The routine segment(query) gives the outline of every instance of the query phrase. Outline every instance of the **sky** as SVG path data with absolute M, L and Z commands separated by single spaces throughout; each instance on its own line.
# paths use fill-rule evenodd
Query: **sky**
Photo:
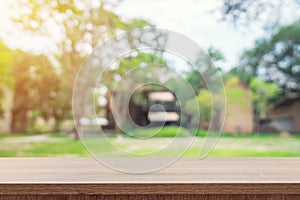
M 221 0 L 211 0 L 207 1 L 201 0 L 152 0 L 150 4 L 148 0 L 124 0 L 117 8 L 117 12 L 121 14 L 124 18 L 140 17 L 148 20 L 154 24 L 159 28 L 168 29 L 181 33 L 198 43 L 203 48 L 213 47 L 219 49 L 224 55 L 226 60 L 223 69 L 227 70 L 237 65 L 240 57 L 244 50 L 253 47 L 255 40 L 259 39 L 266 35 L 266 32 L 262 25 L 263 22 L 258 22 L 250 24 L 246 27 L 238 27 L 233 24 L 234 23 L 221 21 L 218 12 L 213 12 L 215 9 L 220 7 Z M 288 7 L 283 11 L 283 16 L 281 16 L 281 22 L 284 24 L 291 22 L 300 17 L 300 11 L 290 7 Z M 270 13 L 270 15 L 265 17 L 277 17 L 275 13 Z
M 225 56 L 225 60 L 223 69 L 227 70 L 237 65 L 240 56 L 244 50 L 253 46 L 255 40 L 262 37 L 266 34 L 260 23 L 253 23 L 246 27 L 241 28 L 235 27 L 232 23 L 221 21 L 218 15 L 212 11 L 219 6 L 222 1 L 218 0 L 212 0 L 208 1 L 200 0 L 138 0 L 122 0 L 120 4 L 114 9 L 123 19 L 138 18 L 142 18 L 147 20 L 154 24 L 159 28 L 167 29 L 181 33 L 193 40 L 203 48 L 213 47 L 219 49 Z M 14 0 L 8 1 L 0 0 L 1 5 L 0 10 L 1 15 L 0 22 L 0 37 L 12 48 L 20 48 L 24 50 L 29 50 L 34 52 L 55 51 L 55 49 L 50 42 L 41 37 L 33 37 L 29 34 L 21 34 L 15 31 L 16 27 L 12 26 L 9 22 L 9 17 L 14 15 L 7 7 L 8 4 L 13 4 Z M 294 11 L 292 12 L 286 11 L 282 18 L 287 22 L 292 21 L 300 16 L 300 11 Z M 55 29 L 52 34 L 55 34 Z

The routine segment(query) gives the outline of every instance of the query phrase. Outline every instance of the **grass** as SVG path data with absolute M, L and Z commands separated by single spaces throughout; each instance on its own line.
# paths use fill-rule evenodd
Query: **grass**
M 34 134 L 18 134 L 0 135 L 0 157 L 50 157 L 63 156 L 84 157 L 89 156 L 88 152 L 84 148 L 81 142 L 73 140 L 73 137 L 56 133 L 50 134 L 42 134 L 38 135 Z
M 86 150 L 81 141 L 74 141 L 72 135 L 64 135 L 56 133 L 36 135 L 30 134 L 0 135 L 0 157 L 89 157 L 90 155 Z M 300 157 L 300 136 L 296 135 L 288 137 L 281 137 L 277 135 L 257 134 L 235 136 L 224 134 L 219 140 L 217 144 L 208 157 Z M 149 139 L 137 139 L 130 137 L 118 137 L 112 136 L 107 139 L 114 142 L 116 146 L 124 151 L 140 154 L 152 152 L 163 147 L 168 145 L 172 140 L 172 138 L 166 137 L 157 137 Z M 129 156 L 121 152 L 117 152 L 104 137 L 89 138 L 84 142 L 89 144 L 94 150 L 108 157 Z M 158 153 L 154 156 L 163 157 L 169 157 L 175 155 L 179 152 L 182 152 L 189 137 L 178 137 L 179 143 L 171 148 Z M 200 152 L 200 147 L 204 140 L 204 137 L 197 137 L 195 141 L 184 154 L 183 157 L 198 157 Z M 146 137 L 148 133 L 138 133 Z M 165 132 L 172 132 L 171 129 Z

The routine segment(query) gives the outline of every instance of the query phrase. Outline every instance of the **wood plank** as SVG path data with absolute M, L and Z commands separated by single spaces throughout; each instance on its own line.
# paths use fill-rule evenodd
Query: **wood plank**
M 116 184 L 94 183 L 96 184 L 0 184 L 0 195 L 78 195 L 82 194 L 91 195 L 150 195 L 155 195 L 192 194 L 215 194 L 213 195 L 222 194 L 288 194 L 286 195 L 300 194 L 299 184 L 255 184 L 235 183 L 237 184 L 230 183 L 202 184 L 198 183 L 186 184 L 178 184 L 174 183 L 166 184 L 148 184 L 144 183 L 136 184 L 132 183 Z
M 48 196 L 42 195 L 33 195 L 11 196 L 1 196 L 0 200 L 159 200 L 215 200 L 300 200 L 300 195 L 251 195 L 247 194 L 241 195 L 230 195 L 226 194 L 218 195 L 188 195 L 190 194 L 185 195 L 181 194 L 182 195 L 88 195 L 90 196 L 84 195 L 46 195 Z
M 160 195 L 189 194 L 193 195 L 220 194 L 262 194 L 275 195 L 277 194 L 300 195 L 300 158 L 209 158 L 201 160 L 195 159 L 181 159 L 171 166 L 158 172 L 147 174 L 131 174 L 121 173 L 105 167 L 93 159 L 89 158 L 0 158 L 0 195 L 22 194 L 27 195 L 80 195 L 84 194 L 91 195 Z M 119 158 L 119 162 L 124 161 Z

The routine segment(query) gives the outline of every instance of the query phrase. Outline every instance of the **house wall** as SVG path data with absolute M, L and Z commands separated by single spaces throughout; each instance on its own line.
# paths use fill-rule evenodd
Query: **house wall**
M 286 104 L 288 105 L 282 105 L 279 107 L 272 109 L 268 114 L 269 116 L 284 115 L 289 115 L 291 114 L 292 106 L 291 104 Z
M 250 105 L 248 106 L 236 104 L 231 104 L 227 105 L 227 111 L 224 125 L 223 130 L 223 132 L 238 133 L 249 133 L 253 131 L 253 119 L 252 106 Z
M 300 132 L 300 100 L 296 102 L 292 105 L 291 111 L 293 119 L 293 128 L 294 130 L 292 131 Z
M 239 98 L 243 98 L 243 99 L 245 103 L 228 103 L 227 101 L 226 110 L 226 115 L 224 124 L 223 128 L 223 132 L 236 133 L 251 133 L 253 130 L 254 125 L 253 118 L 253 110 L 252 103 L 250 95 L 250 91 L 249 88 L 243 85 L 239 85 L 241 86 L 239 87 L 245 91 L 244 95 Z
M 272 126 L 272 122 L 274 125 L 276 121 L 276 119 L 287 118 L 289 118 L 289 121 L 286 120 L 288 119 L 284 119 L 287 123 L 291 124 L 291 128 L 286 128 L 282 126 L 278 128 L 276 127 L 279 131 L 287 131 L 300 132 L 300 100 L 284 105 L 282 105 L 270 111 L 268 115 L 272 120 L 271 124 Z M 275 125 L 279 126 L 278 123 Z
M 293 120 L 292 116 L 288 115 L 284 116 L 280 116 L 272 118 L 272 120 L 270 122 L 270 126 L 275 128 L 275 130 L 280 131 L 292 131 L 294 130 L 293 125 Z

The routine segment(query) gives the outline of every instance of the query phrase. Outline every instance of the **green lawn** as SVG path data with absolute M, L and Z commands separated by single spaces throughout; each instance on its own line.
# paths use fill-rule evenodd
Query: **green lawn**
M 80 141 L 74 141 L 71 135 L 53 134 L 29 135 L 21 134 L 15 135 L 0 135 L 0 157 L 89 157 L 90 155 Z M 263 135 L 232 136 L 226 135 L 222 136 L 213 150 L 209 155 L 209 157 L 300 157 L 300 136 L 283 137 L 263 134 Z M 130 137 L 123 137 L 119 138 L 112 136 L 110 140 L 114 141 L 119 147 L 126 151 L 130 151 L 136 153 L 147 153 L 159 149 L 170 142 L 172 138 L 159 137 L 148 140 L 137 140 Z M 110 146 L 104 138 L 98 138 L 96 139 L 92 139 L 88 142 L 96 147 L 98 151 L 108 156 L 117 157 L 126 155 L 117 154 Z M 198 157 L 200 150 L 200 146 L 203 141 L 203 137 L 198 137 L 190 148 L 184 153 L 183 157 Z M 184 142 L 187 138 L 183 137 L 178 139 L 183 141 L 183 145 L 179 145 L 172 149 L 158 154 L 158 156 L 165 157 L 170 157 L 176 152 L 181 151 L 184 146 Z

